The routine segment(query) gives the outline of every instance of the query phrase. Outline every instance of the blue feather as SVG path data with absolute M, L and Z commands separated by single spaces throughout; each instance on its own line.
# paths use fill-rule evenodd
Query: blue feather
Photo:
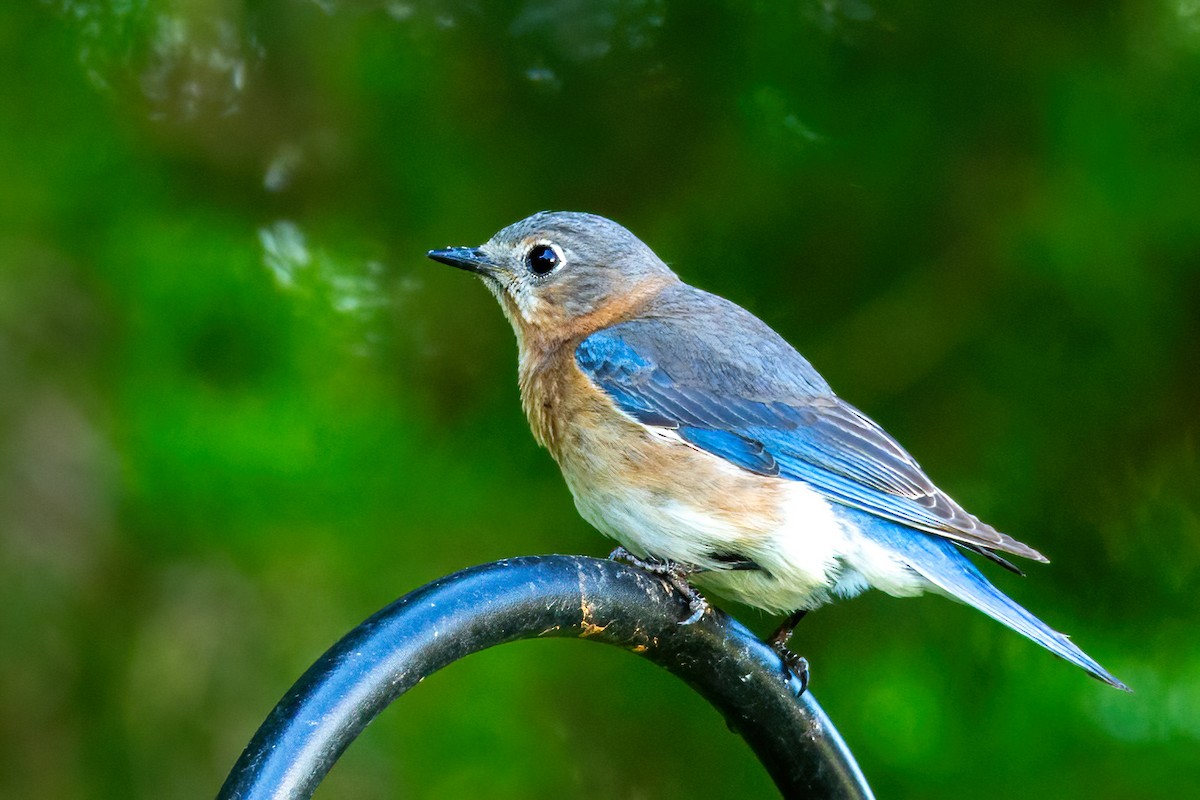
M 678 430 L 682 438 L 703 450 L 716 454 L 738 466 L 761 475 L 775 476 L 779 474 L 779 465 L 761 443 L 727 431 L 690 427 L 683 427 Z
M 684 441 L 753 473 L 801 481 L 837 504 L 840 518 L 899 557 L 908 567 L 944 593 L 974 607 L 1100 679 L 1124 690 L 1125 686 L 1061 634 L 1054 631 L 993 586 L 955 544 L 983 551 L 1002 550 L 1045 561 L 1037 552 L 981 523 L 933 485 L 911 456 L 870 419 L 836 397 L 797 353 L 791 361 L 784 351 L 773 351 L 774 364 L 756 363 L 766 355 L 758 350 L 738 350 L 748 364 L 735 363 L 714 331 L 682 327 L 672 332 L 664 318 L 626 322 L 586 337 L 576 349 L 576 364 L 622 411 L 645 425 L 674 429 Z
M 627 414 L 645 425 L 678 430 L 682 439 L 751 472 L 803 481 L 831 500 L 930 533 L 972 545 L 1045 561 L 1039 553 L 979 521 L 933 485 L 914 459 L 876 424 L 834 395 L 797 352 L 775 348 L 737 349 L 746 363 L 736 362 L 721 338 L 725 330 L 671 329 L 672 319 L 651 318 L 623 323 L 590 335 L 578 345 L 575 355 L 577 366 Z M 769 355 L 771 364 L 758 363 Z
M 845 509 L 838 514 L 857 528 L 859 532 L 902 556 L 911 567 L 947 595 L 979 610 L 1071 663 L 1082 668 L 1094 677 L 1128 692 L 1128 687 L 1075 645 L 1067 636 L 1052 629 L 991 584 L 961 551 L 949 541 L 911 530 L 862 512 Z

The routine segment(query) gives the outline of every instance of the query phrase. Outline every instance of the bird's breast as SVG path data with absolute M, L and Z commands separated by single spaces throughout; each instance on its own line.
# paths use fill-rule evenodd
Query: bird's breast
M 636 553 L 714 569 L 727 569 L 732 560 L 748 560 L 763 567 L 752 582 L 779 589 L 780 580 L 786 582 L 786 597 L 768 600 L 756 597 L 751 601 L 763 607 L 795 608 L 832 581 L 841 532 L 825 501 L 797 482 L 754 474 L 688 444 L 673 431 L 646 426 L 620 412 L 606 394 L 590 382 L 570 358 L 546 359 L 540 363 L 523 361 L 521 383 L 523 404 L 537 439 L 550 450 L 560 466 L 583 518 Z

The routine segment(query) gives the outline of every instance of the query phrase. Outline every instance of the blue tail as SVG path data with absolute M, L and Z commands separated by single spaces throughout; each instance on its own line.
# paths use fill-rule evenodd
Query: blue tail
M 1128 687 L 1070 641 L 1067 636 L 1050 628 L 991 584 L 957 546 L 945 539 L 908 529 L 887 521 L 863 515 L 859 526 L 863 533 L 900 554 L 914 570 L 948 595 L 972 606 L 1084 670 L 1097 679 L 1124 691 L 1131 691 Z

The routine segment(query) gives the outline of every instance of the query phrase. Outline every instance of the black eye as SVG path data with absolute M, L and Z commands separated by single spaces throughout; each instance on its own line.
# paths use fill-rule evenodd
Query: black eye
M 546 275 L 559 265 L 561 259 L 555 249 L 549 245 L 539 244 L 531 248 L 526 257 L 526 265 L 535 275 Z

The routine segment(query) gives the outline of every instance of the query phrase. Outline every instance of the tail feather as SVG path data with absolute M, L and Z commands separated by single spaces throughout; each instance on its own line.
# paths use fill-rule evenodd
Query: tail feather
M 981 575 L 966 559 L 959 555 L 965 563 L 954 574 L 938 569 L 929 569 L 920 564 L 912 564 L 914 569 L 948 594 L 974 607 L 1066 660 L 1080 667 L 1095 678 L 1124 691 L 1131 691 L 1128 687 L 1072 642 L 1068 636 L 1052 629 L 1021 606 L 1001 592 Z
M 1052 629 L 991 584 L 953 543 L 936 537 L 898 528 L 885 532 L 875 526 L 871 534 L 902 555 L 911 568 L 948 595 L 973 607 L 1044 647 L 1065 660 L 1080 667 L 1093 677 L 1123 691 L 1132 690 L 1070 641 L 1069 637 Z

